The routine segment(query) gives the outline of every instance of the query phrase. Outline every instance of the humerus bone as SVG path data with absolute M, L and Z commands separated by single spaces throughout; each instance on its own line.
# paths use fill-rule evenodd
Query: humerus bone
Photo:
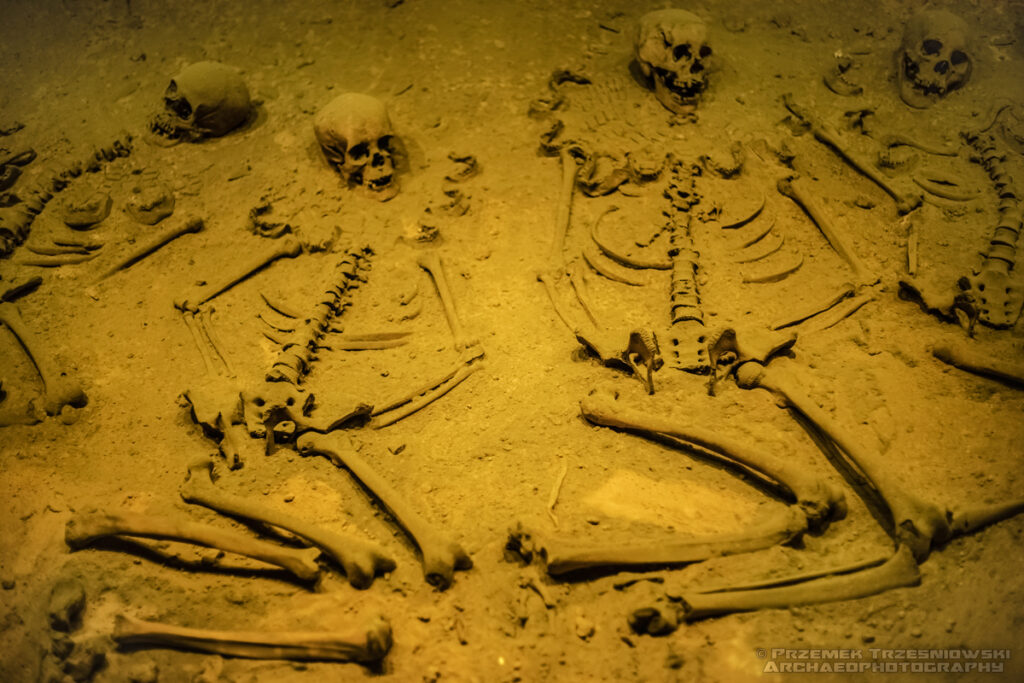
M 806 516 L 808 525 L 814 530 L 823 530 L 831 519 L 840 519 L 845 516 L 846 504 L 842 491 L 806 473 L 804 469 L 795 467 L 757 451 L 720 433 L 684 423 L 680 420 L 660 416 L 650 409 L 626 407 L 609 394 L 594 394 L 581 401 L 581 412 L 586 419 L 593 423 L 609 427 L 663 435 L 698 446 L 722 457 L 728 461 L 769 480 L 794 500 Z
M 297 256 L 302 250 L 302 244 L 296 239 L 288 237 L 283 239 L 270 250 L 256 255 L 250 260 L 242 263 L 240 267 L 226 274 L 221 278 L 203 288 L 194 292 L 189 296 L 175 300 L 174 305 L 180 310 L 188 310 L 197 311 L 198 307 L 226 291 L 276 260 L 285 257 L 291 258 Z
M 682 596 L 685 620 L 692 621 L 711 616 L 736 612 L 789 607 L 857 599 L 878 594 L 892 589 L 917 585 L 920 581 L 920 572 L 909 547 L 900 546 L 891 558 L 879 566 L 792 584 L 746 590 L 724 589 L 709 593 L 687 593 Z
M 29 329 L 15 304 L 11 303 L 0 303 L 0 324 L 6 325 L 19 341 L 39 373 L 44 386 L 43 407 L 47 415 L 53 416 L 59 414 L 65 406 L 69 405 L 76 408 L 83 408 L 87 403 L 87 398 L 80 385 L 55 366 L 52 358 L 44 354 L 38 339 Z
M 420 549 L 424 574 L 428 583 L 441 590 L 451 585 L 454 571 L 458 569 L 470 569 L 473 564 L 471 558 L 459 544 L 432 526 L 414 510 L 409 501 L 376 472 L 356 452 L 345 435 L 336 432 L 328 434 L 306 433 L 298 439 L 297 446 L 302 455 L 319 453 L 325 456 L 338 467 L 344 467 L 388 509 L 395 519 L 409 534 Z
M 135 248 L 97 277 L 96 282 L 104 280 L 121 271 L 126 269 L 180 236 L 187 234 L 200 232 L 204 227 L 203 220 L 196 218 L 190 218 L 182 224 L 156 234 Z
M 244 498 L 226 493 L 214 486 L 211 480 L 212 464 L 209 459 L 203 458 L 192 463 L 189 468 L 189 477 L 179 492 L 186 502 L 203 505 L 219 512 L 260 522 L 289 531 L 317 546 L 336 561 L 344 570 L 351 585 L 357 588 L 368 588 L 372 583 L 376 574 L 392 571 L 396 566 L 395 561 L 374 543 L 351 536 L 333 532 L 287 514 L 257 504 Z
M 320 555 L 320 550 L 309 548 L 300 550 L 281 547 L 236 533 L 183 519 L 172 519 L 165 516 L 158 517 L 128 512 L 116 513 L 94 513 L 71 519 L 66 526 L 65 540 L 69 547 L 76 550 L 86 546 L 99 539 L 112 536 L 122 536 L 167 539 L 209 547 L 246 556 L 284 569 L 303 581 L 311 581 L 318 578 L 320 570 L 314 559 Z
M 932 352 L 935 357 L 944 362 L 967 372 L 992 378 L 1004 382 L 1017 388 L 1024 388 L 1024 364 L 1009 362 L 980 353 L 962 343 L 935 347 Z
M 383 659 L 391 647 L 392 637 L 390 625 L 382 616 L 370 621 L 368 627 L 342 632 L 308 631 L 263 632 L 259 631 L 221 631 L 183 627 L 145 621 L 125 615 L 117 615 L 113 638 L 120 646 L 139 647 L 163 647 L 204 652 L 225 656 L 260 659 L 314 660 L 376 663 Z
M 587 545 L 563 538 L 542 536 L 519 527 L 511 532 L 509 546 L 525 556 L 538 555 L 544 559 L 547 574 L 556 576 L 586 569 L 605 567 L 638 567 L 695 563 L 715 557 L 751 552 L 791 541 L 807 529 L 806 519 L 800 511 L 789 508 L 743 532 L 716 536 L 681 539 L 663 537 L 645 543 L 623 544 L 604 543 Z

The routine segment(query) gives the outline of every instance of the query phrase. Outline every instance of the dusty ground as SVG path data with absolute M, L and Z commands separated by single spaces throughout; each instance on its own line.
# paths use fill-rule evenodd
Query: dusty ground
M 910 8 L 899 2 L 696 3 L 689 8 L 710 21 L 718 66 L 696 122 L 675 122 L 626 74 L 635 19 L 660 3 L 443 0 L 281 3 L 55 2 L 5 2 L 0 23 L 0 128 L 25 127 L 0 140 L 6 156 L 31 147 L 39 154 L 20 183 L 62 168 L 126 130 L 141 134 L 171 75 L 190 62 L 211 58 L 239 67 L 258 105 L 254 123 L 218 141 L 164 148 L 137 140 L 133 154 L 86 178 L 112 194 L 114 211 L 89 237 L 107 242 L 97 260 L 52 270 L 0 261 L 0 286 L 39 273 L 45 282 L 17 304 L 48 350 L 83 385 L 90 403 L 71 417 L 0 429 L 0 599 L 0 680 L 33 680 L 52 639 L 45 612 L 50 589 L 59 578 L 79 578 L 89 594 L 80 640 L 109 633 L 117 612 L 198 628 L 335 628 L 379 611 L 391 621 L 395 642 L 381 673 L 350 664 L 259 662 L 161 650 L 111 651 L 95 680 L 453 680 L 747 680 L 763 670 L 762 648 L 920 648 L 1010 649 L 1004 680 L 1024 677 L 1023 518 L 1012 519 L 938 549 L 921 567 L 922 584 L 855 601 L 729 616 L 693 623 L 661 639 L 630 632 L 627 614 L 693 587 L 848 564 L 892 550 L 888 536 L 799 425 L 763 391 L 745 392 L 726 382 L 708 398 L 704 380 L 663 368 L 652 405 L 636 379 L 589 358 L 556 316 L 533 272 L 544 264 L 552 233 L 561 174 L 558 159 L 538 155 L 539 124 L 525 114 L 556 68 L 576 68 L 594 79 L 570 92 L 568 116 L 606 110 L 628 136 L 647 138 L 684 159 L 725 156 L 733 139 L 754 150 L 785 143 L 868 267 L 882 277 L 871 303 L 833 328 L 800 334 L 795 361 L 813 370 L 806 391 L 921 496 L 949 507 L 1022 496 L 1022 393 L 959 371 L 932 358 L 928 347 L 965 335 L 896 296 L 905 272 L 906 224 L 887 195 L 807 136 L 793 137 L 779 96 L 787 92 L 837 128 L 855 111 L 871 109 L 870 126 L 949 144 L 991 114 L 997 102 L 1022 98 L 1021 3 L 966 3 L 956 8 L 975 29 L 975 68 L 970 84 L 929 111 L 912 111 L 897 97 L 891 58 Z M 486 350 L 485 367 L 424 411 L 383 430 L 352 430 L 362 454 L 430 519 L 458 537 L 476 564 L 443 593 L 424 583 L 415 549 L 344 471 L 284 449 L 222 474 L 218 485 L 328 526 L 361 532 L 383 543 L 398 559 L 398 570 L 358 592 L 331 568 L 315 592 L 248 565 L 211 570 L 168 561 L 121 545 L 69 553 L 63 539 L 65 522 L 93 508 L 167 511 L 227 527 L 236 523 L 181 501 L 176 493 L 191 459 L 216 451 L 177 398 L 205 369 L 172 300 L 268 244 L 246 230 L 248 211 L 265 197 L 293 216 L 300 237 L 314 243 L 340 228 L 343 240 L 374 248 L 373 270 L 345 318 L 349 330 L 399 329 L 414 332 L 407 348 L 360 352 L 324 351 L 306 383 L 327 411 L 353 397 L 376 404 L 440 374 L 457 359 L 439 301 L 408 240 L 430 206 L 452 285 L 465 325 Z M 610 575 L 556 582 L 505 558 L 504 544 L 515 521 L 551 533 L 548 497 L 565 469 L 555 512 L 561 533 L 592 540 L 736 531 L 782 505 L 728 471 L 652 441 L 587 424 L 578 403 L 595 386 L 751 443 L 845 487 L 848 517 L 803 544 L 645 574 L 650 581 Z M 743 284 L 719 226 L 695 222 L 709 331 L 736 323 L 765 324 L 842 285 L 850 274 L 806 216 L 773 189 L 780 167 L 750 151 L 744 174 L 705 193 L 728 216 L 759 196 L 804 267 L 778 284 Z M 312 138 L 312 115 L 338 92 L 362 91 L 385 99 L 408 156 L 399 197 L 380 205 L 342 190 Z M 300 310 L 316 297 L 334 260 L 312 253 L 278 263 L 215 300 L 214 324 L 241 378 L 258 379 L 276 355 L 263 335 L 261 291 Z M 934 162 L 981 192 L 977 200 L 953 206 L 927 204 L 915 212 L 922 276 L 951 285 L 988 241 L 996 211 L 986 176 L 964 153 Z M 182 238 L 87 294 L 92 278 L 149 231 L 122 211 L 131 188 L 159 181 L 173 188 L 178 206 L 164 225 L 199 215 L 207 230 Z M 616 204 L 604 227 L 626 241 L 649 235 L 661 209 L 660 183 L 632 193 L 576 200 L 566 254 L 578 254 L 596 217 Z M 614 325 L 665 324 L 666 275 L 657 272 L 639 291 L 587 274 L 597 318 Z M 15 340 L 0 332 L 0 368 L 5 414 L 21 410 L 42 388 Z M 476 156 L 483 173 L 461 184 L 471 210 L 461 217 L 441 212 L 451 153 Z M 839 98 L 821 84 L 838 51 L 855 56 L 860 97 Z M 978 328 L 977 345 L 988 353 L 1020 359 L 1020 331 Z M 35 221 L 29 244 L 46 244 L 66 233 L 53 204 Z M 400 300 L 416 290 L 423 313 L 408 322 Z M 550 607 L 525 583 L 532 579 L 549 594 Z M 847 131 L 866 150 L 873 140 Z

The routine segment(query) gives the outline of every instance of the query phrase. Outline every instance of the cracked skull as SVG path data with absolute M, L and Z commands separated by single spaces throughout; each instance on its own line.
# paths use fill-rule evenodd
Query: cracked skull
M 922 12 L 912 17 L 906 25 L 901 46 L 897 54 L 897 74 L 901 98 L 907 104 L 916 108 L 927 108 L 952 91 L 966 85 L 972 70 L 972 61 L 968 50 L 967 25 L 959 18 L 945 10 Z
M 164 109 L 150 121 L 150 130 L 168 141 L 195 141 L 205 138 L 222 136 L 241 125 L 249 118 L 251 105 L 249 91 L 241 77 L 235 69 L 220 63 L 207 61 L 193 64 L 186 67 L 171 80 L 164 93 Z
M 634 43 L 635 56 L 643 75 L 652 81 L 655 94 L 660 103 L 672 112 L 682 114 L 692 111 L 707 85 L 707 73 L 711 51 L 706 39 L 707 27 L 699 17 L 687 11 L 675 9 L 667 9 L 648 13 L 641 18 Z
M 337 97 L 317 113 L 314 123 L 315 135 L 327 161 L 338 172 L 349 187 L 360 189 L 375 199 L 386 201 L 395 196 L 399 190 L 393 157 L 394 138 L 389 118 L 384 104 L 372 96 L 356 93 L 347 93 Z

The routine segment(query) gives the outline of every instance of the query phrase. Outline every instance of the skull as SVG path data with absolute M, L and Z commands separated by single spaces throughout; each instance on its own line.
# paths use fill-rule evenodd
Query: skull
M 386 201 L 394 197 L 399 191 L 392 154 L 394 138 L 390 121 L 384 104 L 374 97 L 357 93 L 346 93 L 335 98 L 317 113 L 314 123 L 315 135 L 329 164 L 341 175 L 347 186 L 359 189 L 379 201 Z
M 209 137 L 220 137 L 241 125 L 249 118 L 251 105 L 248 89 L 236 70 L 218 62 L 199 62 L 186 67 L 171 80 L 164 93 L 164 110 L 150 121 L 150 130 L 167 141 L 195 141 Z
M 965 85 L 972 71 L 972 61 L 968 52 L 967 27 L 961 19 L 947 11 L 938 10 L 921 12 L 912 17 L 906 25 L 901 46 L 897 54 L 897 75 L 901 97 L 906 104 L 916 108 L 927 108 L 952 91 Z
M 706 41 L 707 27 L 699 17 L 687 11 L 675 9 L 666 9 L 648 13 L 641 18 L 634 43 L 635 57 L 644 76 L 653 81 L 655 95 L 661 104 L 674 113 L 683 114 L 691 112 L 696 105 L 707 84 L 707 72 L 711 50 Z

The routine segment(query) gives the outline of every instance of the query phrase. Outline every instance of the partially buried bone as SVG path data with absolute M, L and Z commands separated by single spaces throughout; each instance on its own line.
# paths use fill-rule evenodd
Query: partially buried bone
M 908 546 L 918 563 L 924 561 L 932 549 L 959 535 L 965 534 L 1019 513 L 1024 507 L 1024 500 L 951 510 L 922 499 L 907 489 L 879 455 L 864 447 L 854 435 L 842 427 L 822 408 L 806 394 L 807 379 L 795 370 L 793 363 L 779 360 L 764 366 L 758 362 L 745 362 L 737 369 L 737 383 L 744 388 L 765 387 L 787 406 L 810 422 L 821 436 L 835 445 L 867 479 L 883 500 L 891 516 L 892 528 L 890 532 L 898 544 Z
M 417 260 L 418 265 L 429 273 L 434 282 L 443 306 L 446 318 L 449 324 L 453 337 L 456 351 L 460 351 L 476 344 L 478 340 L 465 333 L 456 309 L 454 298 L 451 291 L 445 269 L 439 255 L 433 251 L 429 251 L 420 255 Z
M 562 179 L 554 228 L 554 234 L 547 262 L 535 272 L 537 280 L 543 284 L 549 299 L 557 315 L 571 331 L 575 326 L 569 321 L 569 317 L 559 301 L 557 290 L 557 285 L 565 276 L 564 244 L 571 220 L 572 206 L 579 166 L 568 148 L 564 147 L 559 150 L 562 173 Z
M 48 416 L 58 415 L 67 406 L 82 408 L 87 404 L 87 398 L 81 386 L 55 365 L 53 358 L 45 353 L 40 341 L 28 328 L 17 306 L 12 303 L 0 303 L 0 324 L 6 325 L 18 340 L 36 368 L 42 380 L 44 387 L 42 406 Z
M 97 282 L 104 280 L 121 271 L 126 269 L 182 235 L 200 232 L 204 227 L 203 220 L 196 218 L 190 218 L 183 223 L 154 235 L 135 247 L 132 251 L 125 255 L 96 278 Z
M 174 518 L 164 515 L 159 517 L 130 512 L 112 513 L 97 512 L 72 518 L 66 525 L 65 540 L 70 548 L 77 550 L 105 537 L 139 537 L 171 540 L 209 547 L 246 556 L 282 568 L 301 580 L 309 582 L 318 578 L 320 569 L 315 560 L 320 554 L 319 549 L 309 548 L 299 550 L 278 546 L 234 532 L 222 530 L 212 526 L 195 522 L 182 518 Z
M 245 498 L 225 493 L 212 483 L 212 464 L 207 457 L 193 462 L 189 467 L 189 477 L 180 490 L 182 498 L 187 502 L 206 506 L 219 512 L 260 522 L 289 531 L 317 546 L 338 563 L 343 569 L 351 585 L 357 588 L 369 588 L 377 574 L 392 571 L 396 565 L 394 560 L 375 544 L 370 541 L 331 531 L 295 517 L 258 504 Z
M 843 145 L 835 131 L 818 120 L 810 111 L 796 103 L 788 93 L 782 97 L 784 104 L 789 111 L 808 126 L 815 139 L 831 149 L 844 161 L 854 169 L 872 181 L 893 198 L 900 214 L 906 214 L 918 207 L 921 203 L 921 195 L 901 192 L 893 186 L 891 182 L 868 162 L 861 159 Z
M 660 537 L 647 542 L 587 544 L 571 539 L 542 536 L 519 527 L 511 532 L 508 547 L 528 558 L 537 555 L 543 558 L 548 574 L 556 576 L 586 569 L 609 567 L 639 567 L 695 563 L 715 557 L 750 552 L 792 541 L 806 530 L 806 519 L 802 513 L 792 508 L 787 508 L 776 515 L 763 520 L 741 533 L 680 539 Z
M 459 543 L 453 540 L 426 521 L 412 506 L 406 497 L 401 494 L 372 468 L 355 450 L 345 435 L 336 432 L 328 434 L 318 434 L 308 433 L 299 438 L 297 445 L 301 454 L 323 454 L 336 466 L 345 468 L 385 506 L 418 546 L 422 555 L 422 566 L 427 582 L 442 591 L 451 585 L 454 571 L 470 569 L 473 565 L 472 560 Z
M 372 409 L 370 427 L 376 429 L 388 426 L 424 408 L 440 398 L 456 387 L 483 366 L 481 359 L 483 355 L 482 347 L 475 345 L 464 350 L 456 364 L 442 376 L 418 387 L 412 391 L 379 407 Z
M 938 346 L 931 351 L 937 359 L 967 372 L 995 379 L 1015 387 L 1024 389 L 1024 364 L 990 356 L 973 349 L 964 342 Z
M 741 589 L 719 589 L 714 592 L 687 592 L 682 595 L 684 618 L 689 621 L 722 614 L 763 609 L 782 609 L 799 606 L 857 599 L 867 597 L 898 588 L 914 586 L 920 584 L 920 571 L 909 548 L 901 545 L 892 556 L 881 565 L 864 569 L 859 565 L 852 571 L 839 570 L 829 576 L 791 583 L 779 579 L 765 588 Z
M 812 194 L 805 185 L 805 181 L 797 175 L 778 182 L 778 191 L 791 199 L 801 207 L 818 227 L 837 254 L 850 266 L 854 273 L 857 285 L 871 285 L 879 279 L 870 272 L 851 246 L 848 236 L 844 235 L 825 214 Z
M 581 413 L 590 422 L 598 425 L 634 431 L 649 435 L 662 435 L 703 449 L 733 465 L 756 474 L 797 505 L 806 517 L 808 526 L 815 530 L 824 530 L 833 519 L 845 517 L 846 505 L 842 491 L 799 468 L 767 455 L 721 433 L 687 423 L 684 419 L 660 415 L 655 405 L 647 402 L 633 408 L 607 393 L 595 393 L 581 401 Z
M 382 616 L 371 619 L 366 627 L 340 632 L 318 631 L 224 631 L 190 628 L 145 621 L 125 615 L 117 615 L 113 638 L 119 645 L 129 647 L 160 647 L 204 652 L 223 656 L 256 659 L 276 659 L 356 662 L 370 664 L 380 662 L 390 649 L 393 640 L 389 623 Z
M 175 300 L 174 305 L 180 310 L 198 310 L 198 307 L 207 302 L 241 282 L 279 258 L 297 256 L 302 250 L 302 244 L 296 239 L 287 236 L 267 251 L 257 254 L 251 259 L 242 263 L 240 267 L 232 270 L 202 289 L 197 289 L 191 292 L 186 296 Z

